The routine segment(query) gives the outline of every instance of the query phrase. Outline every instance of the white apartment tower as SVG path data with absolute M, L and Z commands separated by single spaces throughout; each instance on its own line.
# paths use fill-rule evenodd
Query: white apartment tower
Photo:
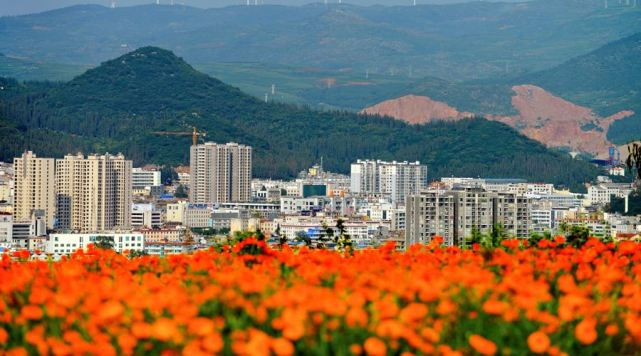
M 418 194 L 420 190 L 427 187 L 427 166 L 421 165 L 419 161 L 413 162 L 389 162 L 377 160 L 359 160 L 351 165 L 350 186 L 352 192 L 359 194 L 385 194 L 390 196 L 392 202 L 399 203 L 404 203 L 407 196 Z
M 14 159 L 15 198 L 14 203 L 14 221 L 27 221 L 31 220 L 34 210 L 40 210 L 45 212 L 47 228 L 53 228 L 54 224 L 55 210 L 55 160 L 52 158 L 38 158 L 30 151 L 22 153 L 22 156 Z
M 235 143 L 219 144 L 211 142 L 190 146 L 190 203 L 212 203 L 245 202 L 251 200 L 252 152 L 252 147 Z
M 68 229 L 79 232 L 92 232 L 119 229 L 129 229 L 131 220 L 131 193 L 132 185 L 131 178 L 132 162 L 121 155 L 90 155 L 85 158 L 81 153 L 77 155 L 68 155 L 63 159 L 56 161 L 56 176 L 58 229 Z

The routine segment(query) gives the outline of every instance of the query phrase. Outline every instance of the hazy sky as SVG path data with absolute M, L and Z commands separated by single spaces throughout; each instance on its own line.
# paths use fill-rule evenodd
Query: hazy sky
M 25 14 L 44 11 L 73 5 L 90 3 L 110 6 L 112 0 L 0 0 L 0 16 Z M 246 0 L 172 0 L 176 3 L 183 3 L 187 5 L 199 7 L 216 7 L 232 5 L 241 5 L 246 3 Z M 411 4 L 413 0 L 342 0 L 346 3 L 364 5 L 377 4 L 392 5 Z M 269 4 L 277 4 L 300 5 L 315 2 L 322 2 L 323 0 L 257 0 Z M 127 6 L 143 4 L 155 3 L 155 0 L 115 0 L 117 6 Z M 469 0 L 417 0 L 418 4 L 437 3 L 453 3 L 471 1 Z M 171 0 L 159 0 L 164 4 L 169 4 Z M 330 2 L 335 3 L 339 0 L 328 0 Z M 251 0 L 252 3 L 256 0 Z

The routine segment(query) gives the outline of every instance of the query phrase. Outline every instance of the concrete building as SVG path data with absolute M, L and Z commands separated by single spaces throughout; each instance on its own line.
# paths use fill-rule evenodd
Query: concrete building
M 123 155 L 90 155 L 86 158 L 81 154 L 76 155 L 67 155 L 64 159 L 56 161 L 56 176 L 58 228 L 63 229 L 68 229 L 78 232 L 91 232 L 118 229 L 129 229 L 131 220 L 131 172 L 132 162 L 125 159 Z
M 131 173 L 131 180 L 133 189 L 138 189 L 147 187 L 158 186 L 162 185 L 161 180 L 161 172 L 158 170 L 148 170 L 141 168 L 132 168 Z
M 6 166 L 8 164 L 4 163 L 4 167 L 0 167 L 0 202 L 13 204 L 14 188 L 14 184 L 13 165 L 10 166 L 10 168 Z
M 541 233 L 548 231 L 548 232 L 552 232 L 554 227 L 553 222 L 553 218 L 552 203 L 548 201 L 544 201 L 542 202 L 532 202 L 530 212 L 531 216 L 531 220 L 532 232 Z
M 316 197 L 310 197 L 306 198 L 298 197 L 280 197 L 280 208 L 281 214 L 290 215 L 297 215 L 305 212 L 309 213 L 322 211 L 326 203 L 327 199 L 318 196 Z
M 574 226 L 578 226 L 588 228 L 590 232 L 590 236 L 602 238 L 612 235 L 611 231 L 611 227 L 609 223 L 602 219 L 598 219 L 587 217 L 578 217 L 574 218 L 566 218 L 559 220 L 559 225 L 568 228 Z
M 351 165 L 350 186 L 352 193 L 359 194 L 375 194 L 379 193 L 388 194 L 393 202 L 404 203 L 406 196 L 418 194 L 420 190 L 427 187 L 427 166 L 421 165 L 419 161 L 413 162 L 393 162 L 366 160 L 359 160 Z
M 144 229 L 139 229 L 134 231 L 142 234 L 146 243 L 156 243 L 167 242 L 169 243 L 182 242 L 185 234 L 185 228 L 175 228 L 171 229 L 167 228 L 155 228 L 151 229 L 148 228 Z
M 176 173 L 178 177 L 178 183 L 181 185 L 188 187 L 190 186 L 191 179 L 190 178 L 190 167 L 188 166 L 178 166 L 180 167 L 175 167 L 174 170 Z
M 408 246 L 417 243 L 428 243 L 434 235 L 443 237 L 446 245 L 464 246 L 468 237 L 476 230 L 484 234 L 490 233 L 495 225 L 500 224 L 510 236 L 525 238 L 529 236 L 531 224 L 529 200 L 523 196 L 510 193 L 491 192 L 480 188 L 465 187 L 448 190 L 433 189 L 422 191 L 419 195 L 409 196 L 406 206 L 406 241 Z
M 232 218 L 230 221 L 230 235 L 232 235 L 236 232 L 256 232 L 260 227 L 260 219 L 256 218 L 246 218 L 242 217 L 240 218 Z
M 630 183 L 600 183 L 602 184 L 593 185 L 588 188 L 588 198 L 589 204 L 594 205 L 600 205 L 607 204 L 611 202 L 611 197 L 614 196 L 618 198 L 625 198 L 631 193 L 633 189 L 633 185 Z
M 97 233 L 55 233 L 50 235 L 46 245 L 45 252 L 48 254 L 60 254 L 58 255 L 70 254 L 79 249 L 86 250 L 89 244 L 97 243 L 98 237 L 103 237 L 112 241 L 114 250 L 120 253 L 124 251 L 144 251 L 145 247 L 144 237 L 141 233 L 133 232 L 101 232 Z
M 250 202 L 246 203 L 240 202 L 242 203 L 224 203 L 216 204 L 216 209 L 227 209 L 245 211 L 249 212 L 261 218 L 267 219 L 271 219 L 275 218 L 279 215 L 280 209 L 280 203 L 272 203 Z
M 209 204 L 189 204 L 184 212 L 184 218 L 183 225 L 184 225 L 190 228 L 203 228 L 212 227 L 212 213 L 214 209 L 213 205 Z
M 359 206 L 356 215 L 364 218 L 370 221 L 386 221 L 390 223 L 390 230 L 393 231 L 405 230 L 405 218 L 406 212 L 404 206 L 383 201 L 376 201 L 374 202 L 368 202 Z
M 336 220 L 332 218 L 322 217 L 291 216 L 280 219 L 275 219 L 273 225 L 279 227 L 281 236 L 286 237 L 290 242 L 295 241 L 297 235 L 303 233 L 314 241 L 320 238 L 323 233 L 323 224 L 333 229 L 335 234 L 338 234 L 336 227 Z M 375 234 L 378 230 L 376 226 L 360 221 L 344 221 L 345 233 L 349 235 L 355 244 L 360 244 L 370 242 L 372 238 L 369 233 Z
M 215 209 L 211 215 L 212 224 L 212 228 L 219 230 L 224 229 L 231 229 L 233 219 L 239 219 L 250 215 L 248 211 L 241 210 L 227 209 Z
M 448 190 L 441 190 L 434 189 L 427 191 L 423 191 L 418 195 L 409 196 L 406 203 L 406 246 L 418 243 L 428 243 L 435 236 L 440 236 L 444 238 L 444 243 L 449 246 L 457 245 L 462 242 L 457 233 L 456 222 L 458 221 L 456 212 L 457 199 L 456 194 Z
M 131 228 L 153 228 L 162 226 L 162 213 L 160 210 L 156 210 L 154 204 L 132 204 L 131 217 Z
M 145 252 L 150 255 L 159 256 L 163 256 L 175 254 L 185 254 L 194 251 L 195 246 L 182 242 L 150 242 L 145 244 Z
M 185 212 L 189 204 L 188 202 L 182 201 L 180 202 L 167 204 L 167 210 L 166 219 L 168 223 L 177 223 L 184 224 L 185 218 Z
M 13 219 L 12 214 L 0 213 L 0 243 L 13 243 Z
M 209 142 L 204 144 L 191 146 L 190 155 L 190 202 L 197 203 L 248 202 L 251 198 L 252 147 L 234 143 L 220 144 Z
M 53 228 L 56 209 L 55 182 L 55 160 L 52 158 L 38 158 L 30 151 L 22 153 L 22 156 L 14 159 L 14 178 L 15 182 L 14 213 L 14 220 L 21 221 L 26 221 L 30 219 L 34 210 L 41 210 L 45 212 L 47 228 Z

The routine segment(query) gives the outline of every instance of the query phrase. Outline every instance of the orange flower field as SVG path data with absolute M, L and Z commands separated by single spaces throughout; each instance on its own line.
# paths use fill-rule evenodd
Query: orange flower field
M 0 354 L 161 354 L 332 355 L 365 354 L 511 355 L 540 354 L 558 355 L 641 354 L 641 245 L 632 242 L 604 243 L 592 238 L 581 248 L 568 247 L 561 238 L 540 241 L 536 247 L 526 247 L 524 241 L 506 240 L 501 248 L 464 250 L 438 247 L 438 240 L 427 246 L 413 246 L 406 253 L 396 252 L 393 246 L 347 253 L 324 250 L 293 249 L 274 250 L 251 238 L 223 252 L 207 251 L 187 255 L 131 258 L 105 250 L 80 251 L 60 262 L 20 261 L 5 255 L 0 263 Z

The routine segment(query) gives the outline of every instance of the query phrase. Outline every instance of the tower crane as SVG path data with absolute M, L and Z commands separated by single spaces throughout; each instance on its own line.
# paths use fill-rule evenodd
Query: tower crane
M 207 133 L 203 131 L 198 131 L 196 127 L 193 127 L 193 131 L 191 132 L 169 131 L 156 131 L 152 134 L 159 135 L 184 136 L 192 136 L 192 145 L 197 145 L 198 143 L 198 138 L 201 137 L 203 138 L 207 136 Z

